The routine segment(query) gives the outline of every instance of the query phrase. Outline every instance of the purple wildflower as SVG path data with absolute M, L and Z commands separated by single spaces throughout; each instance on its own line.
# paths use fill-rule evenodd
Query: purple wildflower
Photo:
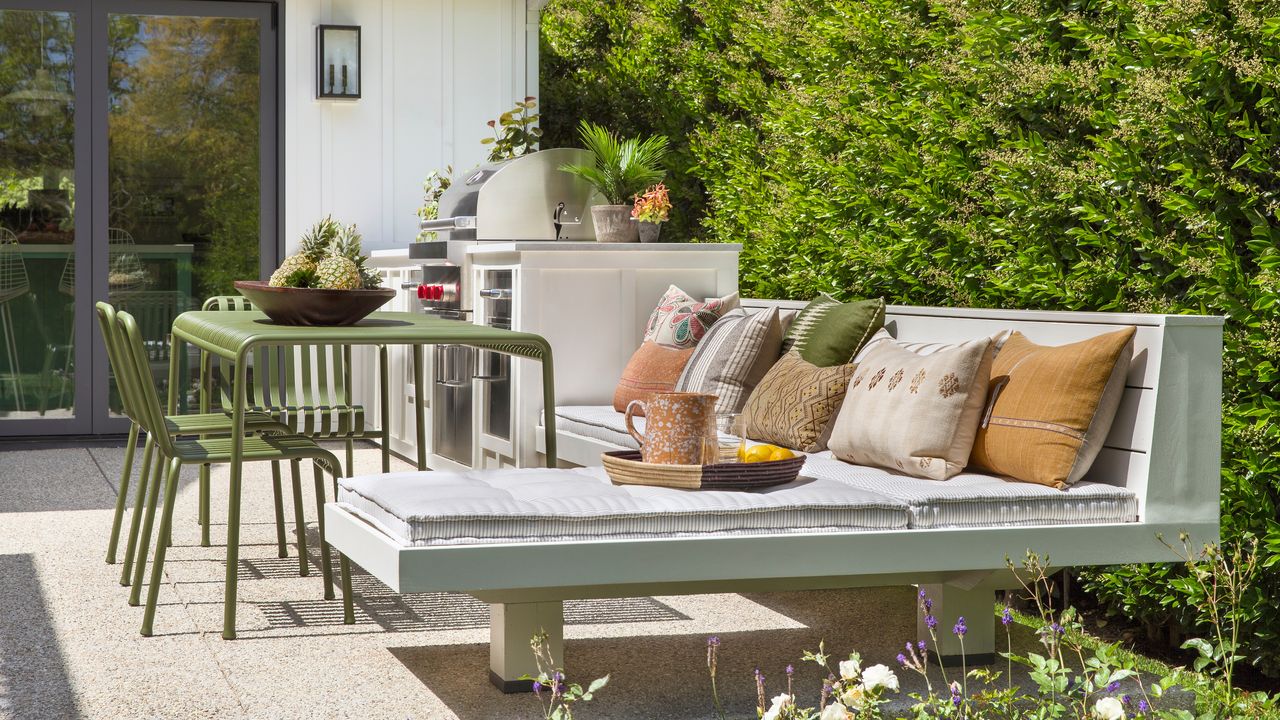
M 539 695 L 543 687 L 542 683 L 535 680 L 532 685 L 532 689 L 535 695 Z
M 953 633 L 962 639 L 967 632 L 967 625 L 964 617 L 960 616 L 953 628 Z
M 917 642 L 917 647 L 920 652 L 925 652 L 927 645 L 925 641 L 921 640 Z
M 557 682 L 560 682 L 564 680 L 564 676 L 562 672 L 556 671 L 554 674 L 552 679 Z
M 1140 713 L 1145 713 L 1149 710 L 1149 706 L 1148 702 L 1144 699 L 1140 699 L 1138 703 L 1138 709 Z
M 1119 689 L 1120 685 L 1120 681 L 1113 681 L 1106 686 L 1106 693 L 1115 693 Z
M 908 660 L 906 656 L 902 653 L 897 653 L 897 660 L 901 666 L 908 666 Z
M 716 636 L 710 636 L 707 640 L 707 645 L 710 647 L 718 647 L 720 644 L 720 639 Z
M 951 702 L 957 707 L 962 704 L 962 697 L 959 682 L 952 682 L 950 687 L 951 695 Z
M 1003 611 L 1001 618 L 1001 623 L 1007 627 L 1013 623 L 1013 617 L 1010 608 L 1006 606 Z
M 792 676 L 794 673 L 794 669 L 793 665 L 789 664 L 785 667 L 785 672 L 788 676 Z
M 926 626 L 930 630 L 936 629 L 938 623 L 936 618 L 930 614 L 925 617 Z
M 1065 633 L 1065 630 L 1063 626 L 1056 622 L 1053 622 L 1050 627 L 1055 635 L 1061 635 Z
M 1123 704 L 1128 705 L 1130 704 L 1132 699 L 1130 695 L 1124 694 L 1121 699 Z
M 933 605 L 933 603 L 931 599 L 926 598 L 923 604 L 926 612 L 931 612 Z

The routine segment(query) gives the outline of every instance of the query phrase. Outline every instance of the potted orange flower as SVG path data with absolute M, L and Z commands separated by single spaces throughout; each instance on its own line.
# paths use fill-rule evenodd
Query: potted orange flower
M 671 208 L 668 191 L 664 184 L 659 183 L 650 187 L 642 194 L 636 195 L 631 215 L 633 220 L 638 223 L 640 242 L 658 242 L 662 223 L 668 221 Z

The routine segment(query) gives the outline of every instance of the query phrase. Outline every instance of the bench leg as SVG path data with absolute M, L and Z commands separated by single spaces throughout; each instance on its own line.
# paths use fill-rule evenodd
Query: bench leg
M 932 615 L 937 619 L 936 644 L 930 637 L 924 613 L 917 613 L 917 634 L 919 639 L 929 643 L 931 652 L 947 667 L 959 667 L 963 662 L 968 668 L 995 663 L 995 638 L 994 591 L 989 588 L 965 589 L 950 585 L 920 585 L 919 590 L 923 591 L 932 602 Z M 957 622 L 963 616 L 967 630 L 962 641 L 953 631 Z
M 490 633 L 490 681 L 504 693 L 527 692 L 532 691 L 532 681 L 519 679 L 523 676 L 537 676 L 539 670 L 529 641 L 540 632 L 547 635 L 552 657 L 563 664 L 563 609 L 561 601 L 523 603 L 490 603 L 491 620 Z

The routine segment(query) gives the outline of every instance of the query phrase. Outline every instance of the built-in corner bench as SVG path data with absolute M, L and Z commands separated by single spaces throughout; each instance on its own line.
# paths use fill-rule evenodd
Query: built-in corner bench
M 946 622 L 964 614 L 970 627 L 965 648 L 970 656 L 994 653 L 993 593 L 1016 585 L 1004 562 L 1034 549 L 1058 567 L 1170 560 L 1170 554 L 1156 537 L 1188 532 L 1199 543 L 1218 539 L 1222 320 L 1210 317 L 889 307 L 886 324 L 899 340 L 954 342 L 1016 328 L 1038 344 L 1061 344 L 1136 325 L 1134 354 L 1123 399 L 1104 448 L 1085 480 L 1064 491 L 968 473 L 943 481 L 918 479 L 841 462 L 824 452 L 809 457 L 798 483 L 758 493 L 693 492 L 611 484 L 599 467 L 405 474 L 343 479 L 338 503 L 326 506 L 327 537 L 335 547 L 398 592 L 458 591 L 491 603 L 491 678 L 507 691 L 522 688 L 517 678 L 534 670 L 528 643 L 534 632 L 547 631 L 559 653 L 565 599 L 899 585 L 923 585 Z M 602 397 L 598 406 L 560 407 L 553 413 L 561 463 L 598 466 L 601 452 L 631 445 L 616 414 Z M 938 649 L 945 657 L 959 652 L 947 634 Z M 751 301 L 748 307 L 788 304 Z

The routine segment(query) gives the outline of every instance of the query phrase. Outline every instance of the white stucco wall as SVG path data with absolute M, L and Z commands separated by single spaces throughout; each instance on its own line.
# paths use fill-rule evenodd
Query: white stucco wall
M 280 40 L 284 44 L 285 250 L 292 252 L 302 231 L 325 213 L 360 226 L 367 250 L 406 246 L 417 233 L 415 213 L 422 196 L 421 182 L 430 171 L 451 164 L 461 172 L 481 161 L 487 153 L 479 141 L 489 129 L 484 124 L 536 89 L 536 33 L 531 44 L 525 0 L 285 0 Z M 359 25 L 362 29 L 362 98 L 355 101 L 316 100 L 316 26 L 321 23 Z

